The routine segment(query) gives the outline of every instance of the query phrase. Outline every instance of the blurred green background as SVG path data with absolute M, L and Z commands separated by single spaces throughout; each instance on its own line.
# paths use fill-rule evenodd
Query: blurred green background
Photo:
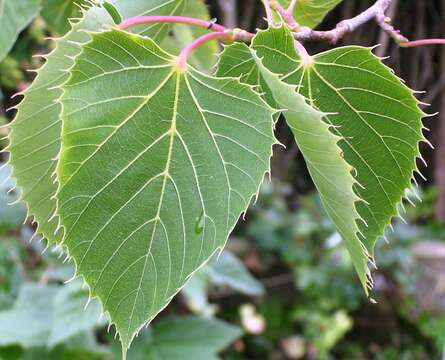
M 379 240 L 376 257 L 374 304 L 365 298 L 346 251 L 323 209 L 292 136 L 282 121 L 277 128 L 277 137 L 288 149 L 277 148 L 272 167 L 272 180 L 264 183 L 258 200 L 239 223 L 229 242 L 228 249 L 196 274 L 181 292 L 148 329 L 142 331 L 129 352 L 128 360 L 225 359 L 277 360 L 286 359 L 440 359 L 444 357 L 445 328 L 445 115 L 425 119 L 431 131 L 426 135 L 436 148 L 434 152 L 425 145 L 422 151 L 430 166 L 421 168 L 428 181 L 419 180 L 418 194 L 424 200 L 420 203 L 414 194 L 409 194 L 416 207 L 408 206 L 404 217 L 407 223 L 398 219 L 386 233 L 388 241 Z M 79 279 L 72 280 L 73 265 L 59 249 L 46 249 L 43 241 L 33 235 L 33 219 L 26 219 L 26 207 L 22 204 L 8 205 L 17 199 L 19 192 L 10 176 L 10 168 L 6 166 L 0 169 L 0 359 L 80 359 L 120 359 L 120 346 L 95 300 L 88 301 L 88 292 Z M 380 56 L 392 56 L 384 61 L 413 88 L 428 91 L 419 95 L 420 100 L 431 104 L 428 112 L 445 111 L 445 48 L 399 49 L 372 23 L 344 39 L 344 44 L 381 45 L 374 51 Z M 45 38 L 66 31 L 66 25 L 54 24 L 54 15 L 48 8 L 23 31 L 12 51 L 0 64 L 0 123 L 8 123 L 14 116 L 14 111 L 5 111 L 21 99 L 11 96 L 27 87 L 35 75 L 31 70 L 39 68 L 45 60 L 32 55 L 48 53 L 54 44 Z M 394 1 L 389 15 L 408 38 L 445 37 L 445 0 Z M 250 30 L 264 26 L 262 7 L 257 0 L 220 0 L 207 2 L 210 17 L 215 17 L 229 27 L 239 26 Z M 330 29 L 341 19 L 354 15 L 371 5 L 372 1 L 346 0 L 326 18 L 321 28 Z M 164 45 L 173 51 L 181 40 L 176 29 Z M 207 68 L 216 58 L 204 53 L 195 59 Z M 311 53 L 328 48 L 327 44 L 308 44 Z M 1 155 L 0 162 L 6 162 L 6 155 Z M 7 134 L 1 129 L 0 138 Z M 0 149 L 7 145 L 3 139 Z

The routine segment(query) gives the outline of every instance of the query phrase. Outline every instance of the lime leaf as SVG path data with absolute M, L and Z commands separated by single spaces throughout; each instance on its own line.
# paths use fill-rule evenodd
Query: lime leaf
M 228 346 L 242 334 L 239 328 L 216 319 L 211 319 L 195 317 L 170 317 L 159 322 L 152 328 L 136 339 L 132 348 L 128 354 L 128 360 L 159 360 L 182 359 L 205 360 L 219 360 L 217 354 Z
M 299 148 L 305 159 L 311 176 L 320 194 L 321 199 L 328 214 L 333 221 L 345 242 L 361 281 L 365 285 L 369 276 L 368 263 L 369 254 L 357 235 L 359 229 L 356 222 L 361 218 L 356 209 L 356 202 L 360 199 L 354 192 L 353 187 L 357 184 L 350 172 L 354 169 L 343 159 L 342 152 L 338 144 L 342 137 L 334 134 L 327 123 L 323 121 L 324 114 L 310 106 L 305 98 L 297 92 L 297 86 L 290 85 L 282 81 L 279 76 L 268 70 L 254 53 L 258 65 L 262 75 L 269 87 L 279 107 L 287 110 L 284 114 L 287 122 L 293 133 Z M 292 50 L 295 52 L 292 41 L 290 48 L 286 49 L 287 33 L 283 27 L 281 30 L 271 29 L 259 32 L 252 43 L 252 49 L 261 49 L 265 52 L 268 46 L 272 45 L 274 50 L 282 50 L 289 54 Z M 279 62 L 273 64 L 269 63 L 270 68 L 281 68 Z
M 322 22 L 326 15 L 338 5 L 343 0 L 298 0 L 293 13 L 295 19 L 300 25 L 305 26 L 312 28 L 316 27 L 320 23 Z M 292 0 L 277 0 L 283 7 L 287 8 L 291 1 Z
M 15 42 L 19 34 L 38 14 L 40 10 L 40 0 L 0 0 L 0 62 L 8 54 Z
M 64 35 L 66 33 L 70 30 L 71 26 L 69 19 L 76 18 L 82 15 L 81 10 L 81 6 L 85 6 L 87 4 L 87 0 L 44 0 L 41 14 L 47 24 L 49 29 L 54 32 L 60 35 Z
M 113 30 L 92 36 L 92 41 L 84 46 L 72 69 L 70 81 L 64 85 L 62 147 L 57 171 L 60 187 L 57 195 L 58 211 L 65 234 L 64 244 L 76 262 L 78 273 L 84 277 L 91 288 L 92 296 L 98 296 L 119 332 L 124 353 L 137 332 L 164 308 L 192 274 L 218 250 L 223 248 L 229 234 L 257 191 L 268 170 L 274 142 L 272 116 L 274 112 L 251 88 L 235 79 L 212 78 L 190 67 L 185 71 L 178 69 L 174 57 L 163 51 L 151 39 Z
M 408 88 L 372 53 L 371 49 L 355 46 L 335 49 L 302 61 L 295 51 L 291 34 L 284 27 L 259 33 L 254 42 L 258 57 L 262 58 L 264 66 L 274 72 L 282 74 L 281 80 L 297 89 L 314 109 L 324 114 L 323 119 L 330 127 L 330 131 L 340 139 L 338 145 L 342 151 L 341 156 L 353 169 L 352 173 L 356 183 L 354 190 L 361 200 L 355 203 L 360 218 L 357 223 L 359 229 L 358 237 L 372 260 L 377 239 L 384 234 L 385 227 L 391 223 L 391 219 L 398 214 L 398 206 L 404 198 L 405 190 L 410 188 L 416 166 L 416 160 L 419 155 L 419 142 L 423 140 L 421 119 L 426 115 L 420 110 L 412 91 Z M 340 194 L 339 188 L 345 184 L 336 178 L 334 165 L 331 174 L 326 180 L 333 184 L 327 196 L 333 199 Z M 341 222 L 349 221 L 349 213 L 339 212 L 336 217 L 331 216 L 347 244 L 352 241 L 341 230 Z M 324 151 L 325 141 L 308 144 L 314 151 Z M 365 287 L 365 275 L 355 262 L 362 283 Z

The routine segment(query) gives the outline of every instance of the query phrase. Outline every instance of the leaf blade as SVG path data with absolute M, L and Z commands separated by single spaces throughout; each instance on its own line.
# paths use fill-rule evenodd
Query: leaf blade
M 373 261 L 375 244 L 378 238 L 384 235 L 385 227 L 390 224 L 393 217 L 399 215 L 398 206 L 402 201 L 417 169 L 416 160 L 420 155 L 419 144 L 424 138 L 422 132 L 422 119 L 425 115 L 420 109 L 412 91 L 405 86 L 369 49 L 355 46 L 335 49 L 316 55 L 304 63 L 295 52 L 292 36 L 284 28 L 273 31 L 287 32 L 284 41 L 274 47 L 256 49 L 259 55 L 263 59 L 265 66 L 283 74 L 283 80 L 290 85 L 298 87 L 299 93 L 308 98 L 312 106 L 324 114 L 324 121 L 332 127 L 334 133 L 341 138 L 339 145 L 342 150 L 345 161 L 355 169 L 353 175 L 359 185 L 353 188 L 361 200 L 357 202 L 359 237 Z M 364 283 L 362 274 L 362 285 L 371 287 L 372 283 Z
M 65 85 L 62 100 L 64 110 L 62 150 L 58 168 L 60 187 L 58 194 L 59 211 L 65 231 L 64 243 L 76 261 L 78 270 L 91 286 L 92 295 L 99 296 L 117 327 L 125 352 L 137 331 L 166 305 L 191 275 L 219 249 L 223 247 L 241 212 L 247 210 L 251 197 L 256 194 L 265 172 L 269 170 L 269 161 L 274 141 L 272 115 L 274 111 L 249 87 L 233 79 L 212 78 L 190 68 L 184 73 L 177 70 L 173 57 L 159 48 L 151 39 L 133 36 L 117 29 L 99 34 L 92 34 L 92 40 L 78 57 L 69 82 Z M 100 176 L 94 176 L 94 182 L 88 181 L 99 164 L 113 164 L 101 168 Z M 197 232 L 196 223 L 202 216 L 204 221 L 199 220 L 201 230 Z M 119 154 L 118 158 L 108 158 L 112 154 Z M 108 203 L 106 211 L 101 206 Z
M 278 29 L 269 29 L 258 33 L 252 43 L 253 55 L 261 73 L 280 108 L 287 109 L 284 113 L 287 123 L 294 135 L 299 148 L 303 155 L 307 164 L 309 172 L 319 192 L 324 207 L 344 240 L 360 279 L 365 289 L 370 273 L 368 266 L 369 253 L 357 235 L 359 231 L 357 223 L 361 218 L 356 209 L 356 203 L 361 199 L 354 193 L 354 187 L 358 184 L 351 174 L 353 168 L 342 158 L 342 151 L 338 144 L 342 138 L 332 132 L 332 128 L 323 120 L 325 114 L 313 108 L 308 100 L 298 93 L 301 84 L 290 85 L 281 80 L 279 76 L 265 67 L 262 61 L 254 50 L 258 49 L 264 58 L 269 60 L 269 67 L 273 69 L 282 69 L 280 64 L 271 63 L 276 59 L 273 55 L 274 49 L 278 49 L 296 57 L 290 33 L 283 27 Z

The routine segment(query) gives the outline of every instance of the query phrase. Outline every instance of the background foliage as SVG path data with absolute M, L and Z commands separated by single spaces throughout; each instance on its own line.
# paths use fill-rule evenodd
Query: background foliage
M 282 121 L 278 125 L 278 138 L 289 147 L 287 154 L 278 149 L 273 165 L 273 183 L 264 183 L 258 203 L 248 211 L 246 221 L 240 221 L 229 243 L 229 249 L 199 272 L 154 323 L 138 337 L 128 355 L 129 359 L 175 358 L 212 359 L 432 359 L 441 357 L 445 336 L 445 294 L 443 283 L 445 268 L 445 164 L 441 153 L 445 139 L 445 117 L 427 119 L 427 127 L 432 128 L 428 138 L 438 147 L 436 160 L 427 146 L 422 150 L 431 166 L 423 171 L 430 180 L 421 184 L 422 203 L 408 210 L 406 217 L 409 224 L 397 223 L 393 232 L 388 232 L 388 243 L 380 241 L 377 249 L 378 269 L 374 271 L 377 306 L 366 302 L 349 257 L 315 195 L 299 151 L 293 144 L 292 134 Z M 9 176 L 10 169 L 4 167 L 0 174 L 0 359 L 120 359 L 120 346 L 107 329 L 107 318 L 100 319 L 98 304 L 93 300 L 84 312 L 88 294 L 79 282 L 64 283 L 73 275 L 72 263 L 65 262 L 58 251 L 45 250 L 45 244 L 35 239 L 30 242 L 34 225 L 29 219 L 23 226 L 26 211 L 23 205 L 5 206 L 19 196 Z M 429 91 L 419 97 L 432 105 L 431 113 L 445 106 L 445 53 L 437 48 L 402 50 L 394 46 L 372 24 L 345 38 L 345 44 L 371 45 L 379 42 L 383 45 L 374 51 L 379 55 L 392 55 L 387 62 L 412 88 Z M 0 62 L 0 86 L 2 97 L 0 121 L 8 123 L 15 113 L 4 111 L 18 102 L 18 98 L 10 100 L 11 95 L 26 88 L 34 75 L 26 70 L 39 68 L 44 60 L 31 55 L 47 53 L 54 46 L 44 38 L 67 31 L 66 24 L 44 9 L 63 1 L 46 0 L 41 15 L 21 32 L 11 53 Z M 444 37 L 445 2 L 429 0 L 421 2 L 411 0 L 399 2 L 394 14 L 396 25 L 409 37 Z M 237 1 L 208 1 L 211 16 L 216 16 L 228 26 L 237 25 L 252 29 L 264 26 L 262 8 L 255 0 Z M 349 17 L 370 5 L 371 1 L 344 0 L 322 23 L 321 28 L 330 28 L 341 18 Z M 197 35 L 184 28 L 172 28 L 165 44 L 173 52 Z M 209 69 L 215 59 L 198 52 L 192 62 L 201 69 Z M 313 44 L 309 51 L 316 52 L 329 48 L 322 44 Z M 76 12 L 75 8 L 68 7 L 56 14 Z M 205 8 L 198 4 L 199 9 L 186 10 L 204 14 Z

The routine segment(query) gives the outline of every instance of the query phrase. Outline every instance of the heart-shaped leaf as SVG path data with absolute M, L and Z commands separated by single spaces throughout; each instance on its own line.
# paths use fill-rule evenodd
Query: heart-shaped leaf
M 355 203 L 359 216 L 357 220 L 359 241 L 366 247 L 366 252 L 373 259 L 375 242 L 384 232 L 385 227 L 391 223 L 391 219 L 398 214 L 398 208 L 404 197 L 406 189 L 412 188 L 413 172 L 417 170 L 416 161 L 419 156 L 419 144 L 424 138 L 422 132 L 422 119 L 425 115 L 420 109 L 412 91 L 408 88 L 367 48 L 354 46 L 339 48 L 302 60 L 296 51 L 291 33 L 286 28 L 282 27 L 259 32 L 253 42 L 253 48 L 265 67 L 276 73 L 282 74 L 281 80 L 295 87 L 308 101 L 309 105 L 324 114 L 323 119 L 339 139 L 338 145 L 342 151 L 341 156 L 352 168 L 356 184 L 354 190 L 361 200 Z M 347 243 L 356 240 L 348 239 L 342 228 L 345 222 L 349 221 L 350 213 L 338 212 L 340 206 L 335 206 L 337 199 L 327 209 L 340 232 Z M 321 197 L 333 200 L 340 194 L 339 187 L 345 185 L 344 181 L 340 182 L 334 175 L 337 169 L 333 161 L 333 170 L 325 181 L 332 183 Z M 313 140 L 306 145 L 314 151 L 325 151 L 329 142 Z M 365 287 L 367 275 L 355 260 L 356 268 Z M 306 158 L 310 167 L 315 168 L 320 173 L 324 172 L 321 168 Z M 292 129 L 297 125 L 288 119 Z M 364 256 L 362 262 L 369 261 Z M 312 170 L 313 179 L 317 182 Z
M 242 212 L 246 210 L 268 170 L 274 142 L 272 116 L 275 112 L 251 88 L 235 79 L 209 77 L 189 67 L 185 72 L 176 65 L 176 59 L 159 48 L 152 40 L 116 30 L 92 35 L 93 40 L 84 46 L 72 70 L 69 82 L 64 85 L 62 147 L 58 168 L 60 187 L 57 195 L 58 211 L 64 231 L 64 244 L 76 262 L 78 271 L 91 287 L 92 295 L 100 298 L 118 331 L 125 351 L 140 328 L 156 316 L 186 282 L 188 278 L 218 250 L 223 248 L 228 236 Z
M 363 284 L 367 283 L 370 273 L 367 265 L 369 257 L 368 251 L 358 237 L 359 229 L 357 223 L 361 218 L 356 209 L 356 202 L 361 199 L 352 190 L 358 184 L 351 173 L 353 169 L 343 158 L 342 151 L 338 145 L 341 137 L 332 132 L 332 126 L 323 121 L 324 114 L 310 106 L 310 102 L 297 92 L 296 86 L 287 84 L 265 67 L 253 49 L 253 54 L 261 74 L 273 95 L 279 107 L 287 110 L 284 114 L 285 118 L 295 137 L 299 148 L 305 159 L 312 178 L 320 194 L 321 199 L 328 214 L 335 224 L 349 251 L 354 265 Z M 268 46 L 271 35 L 279 45 L 274 48 L 281 48 L 280 43 L 286 37 L 275 36 L 280 34 L 285 36 L 285 32 L 277 33 L 272 29 L 259 33 L 252 43 L 252 49 Z

